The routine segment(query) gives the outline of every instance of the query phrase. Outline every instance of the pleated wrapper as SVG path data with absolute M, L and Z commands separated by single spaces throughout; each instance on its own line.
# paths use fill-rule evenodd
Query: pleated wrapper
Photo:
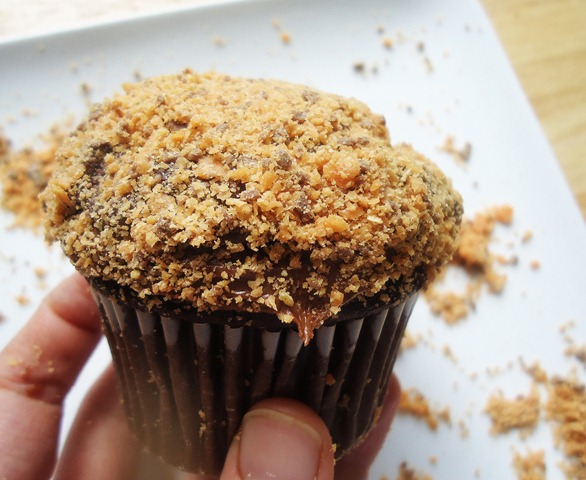
M 252 405 L 266 397 L 283 396 L 300 400 L 318 412 L 328 426 L 336 447 L 336 458 L 340 458 L 363 438 L 374 425 L 384 398 L 403 334 L 417 297 L 417 291 L 396 304 L 355 312 L 347 319 L 341 317 L 317 329 L 313 339 L 305 346 L 293 325 L 279 322 L 279 328 L 267 327 L 265 319 L 257 321 L 249 315 L 245 322 L 233 322 L 234 312 L 224 312 L 227 321 L 221 322 L 222 312 L 216 312 L 212 317 L 202 314 L 176 316 L 145 311 L 113 298 L 97 288 L 93 288 L 94 297 L 100 308 L 104 331 L 111 351 L 122 400 L 130 427 L 147 449 L 168 463 L 185 471 L 207 474 L 219 474 L 230 443 L 239 428 L 243 416 Z

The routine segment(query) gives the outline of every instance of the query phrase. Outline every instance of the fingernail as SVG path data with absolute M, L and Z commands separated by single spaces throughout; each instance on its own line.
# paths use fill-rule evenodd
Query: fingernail
M 308 425 L 286 414 L 273 410 L 259 408 L 246 414 L 243 420 L 240 444 L 239 466 L 241 475 L 245 479 L 260 480 L 314 480 L 317 476 L 319 467 L 322 444 L 320 435 Z

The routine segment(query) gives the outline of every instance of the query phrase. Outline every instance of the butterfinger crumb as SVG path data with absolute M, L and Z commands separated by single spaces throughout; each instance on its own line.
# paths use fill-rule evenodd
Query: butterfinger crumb
M 534 260 L 531 261 L 530 264 L 529 263 L 531 269 L 536 270 L 540 268 L 540 266 L 541 266 L 539 261 L 534 259 Z
M 410 349 L 415 348 L 421 340 L 421 335 L 416 336 L 410 332 L 411 331 L 406 330 L 400 345 L 400 352 Z
M 518 480 L 545 480 L 546 476 L 546 467 L 543 450 L 538 450 L 536 451 L 530 451 L 525 455 L 520 454 L 519 452 L 514 452 L 513 465 L 515 469 Z
M 432 480 L 432 477 L 430 475 L 420 472 L 419 472 L 412 468 L 408 466 L 406 462 L 402 462 L 400 465 L 397 480 Z
M 450 291 L 446 292 L 441 292 L 432 286 L 426 291 L 425 296 L 432 312 L 436 315 L 442 316 L 446 323 L 451 324 L 457 323 L 466 317 L 468 313 L 469 299 L 466 295 Z
M 554 422 L 554 432 L 556 443 L 561 447 L 567 458 L 563 467 L 568 479 L 586 479 L 586 393 L 584 385 L 574 380 L 564 379 L 554 379 L 551 383 L 548 390 L 548 398 L 545 408 L 547 418 Z
M 218 47 L 222 47 L 226 46 L 227 42 L 225 38 L 223 37 L 214 37 L 213 40 L 213 44 Z
M 565 333 L 570 329 L 574 328 L 576 325 L 576 324 L 575 320 L 570 320 L 560 325 L 559 329 L 560 333 Z
M 522 367 L 526 373 L 530 375 L 535 382 L 540 383 L 544 383 L 548 381 L 548 376 L 545 370 L 541 366 L 538 361 L 530 365 L 525 365 L 523 361 L 521 360 Z
M 37 278 L 42 280 L 43 279 L 47 276 L 47 272 L 46 268 L 42 267 L 35 267 L 34 269 L 34 273 Z
M 16 151 L 12 149 L 9 140 L 0 133 L 0 181 L 2 189 L 1 207 L 15 215 L 14 226 L 37 229 L 42 223 L 42 211 L 38 196 L 41 191 L 46 187 L 48 180 L 52 174 L 55 166 L 55 152 L 65 136 L 61 127 L 55 126 L 43 138 L 44 146 L 38 149 L 26 148 Z
M 522 234 L 521 240 L 524 244 L 525 243 L 529 242 L 533 237 L 533 232 L 530 230 L 526 231 Z
M 501 257 L 492 253 L 490 247 L 494 234 L 496 224 L 509 225 L 513 222 L 513 208 L 508 205 L 492 206 L 484 211 L 477 213 L 474 217 L 463 222 L 459 238 L 458 246 L 449 267 L 463 269 L 467 275 L 467 284 L 464 292 L 445 291 L 440 288 L 442 277 L 429 287 L 424 295 L 433 314 L 441 316 L 447 324 L 455 324 L 467 317 L 471 309 L 475 309 L 476 301 L 485 285 L 490 293 L 497 294 L 503 290 L 507 279 L 506 275 L 496 271 L 495 264 L 503 264 Z M 503 263 L 515 265 L 516 261 L 512 260 Z
M 447 407 L 441 410 L 435 410 L 431 408 L 427 399 L 415 388 L 410 388 L 402 390 L 398 411 L 399 413 L 413 416 L 416 418 L 423 420 L 432 431 L 437 430 L 440 421 L 450 425 L 450 413 Z
M 496 435 L 506 433 L 515 429 L 521 430 L 523 435 L 531 433 L 538 423 L 540 414 L 540 397 L 537 389 L 534 385 L 529 394 L 524 396 L 521 395 L 514 399 L 506 399 L 501 392 L 497 392 L 490 397 L 485 407 L 485 410 L 491 418 L 492 422 L 491 434 Z
M 573 344 L 575 343 L 570 343 L 564 352 L 565 356 L 573 357 L 581 363 L 586 367 L 586 344 L 579 345 Z
M 22 305 L 20 306 L 25 306 L 29 304 L 30 302 L 30 298 L 24 294 L 20 294 L 15 297 L 15 298 L 18 304 Z
M 464 420 L 459 420 L 457 424 L 460 434 L 460 438 L 464 439 L 469 437 L 470 432 L 468 426 Z
M 459 163 L 465 163 L 469 161 L 471 155 L 472 149 L 472 145 L 468 142 L 464 143 L 461 148 L 457 148 L 455 143 L 455 138 L 449 134 L 445 139 L 443 144 L 439 148 L 439 150 L 449 154 Z
M 493 208 L 492 210 L 494 217 L 495 221 L 502 224 L 509 225 L 513 222 L 513 208 L 509 205 L 502 205 Z

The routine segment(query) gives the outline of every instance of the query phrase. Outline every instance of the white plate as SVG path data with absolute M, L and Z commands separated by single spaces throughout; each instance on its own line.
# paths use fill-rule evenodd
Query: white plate
M 0 123 L 17 148 L 70 114 L 79 119 L 87 107 L 80 86 L 85 82 L 91 89 L 91 99 L 97 101 L 118 89 L 121 82 L 133 80 L 137 71 L 143 76 L 173 72 L 189 67 L 199 70 L 215 69 L 230 74 L 284 79 L 359 98 L 385 116 L 394 142 L 407 141 L 441 165 L 464 196 L 468 216 L 491 205 L 508 203 L 515 208 L 514 225 L 498 230 L 500 251 L 519 255 L 519 265 L 502 269 L 509 279 L 501 296 L 482 295 L 475 312 L 463 323 L 450 327 L 431 315 L 422 300 L 416 308 L 409 329 L 427 340 L 400 357 L 396 369 L 405 387 L 417 387 L 436 407 L 450 407 L 453 426 L 442 425 L 432 434 L 422 422 L 399 416 L 372 470 L 371 478 L 394 477 L 402 461 L 439 479 L 513 478 L 511 446 L 524 453 L 525 446 L 546 451 L 548 478 L 562 478 L 549 424 L 543 422 L 524 444 L 517 433 L 494 437 L 489 434 L 490 422 L 482 410 L 490 394 L 499 388 L 509 397 L 529 391 L 530 380 L 518 364 L 521 357 L 528 363 L 538 360 L 548 372 L 566 375 L 574 366 L 583 379 L 584 369 L 564 354 L 565 345 L 558 327 L 571 319 L 578 323 L 571 333 L 577 338 L 586 338 L 586 302 L 583 273 L 586 263 L 586 228 L 551 151 L 482 9 L 476 1 L 376 0 L 302 0 L 266 1 L 259 0 L 196 8 L 0 45 Z M 46 248 L 41 237 L 26 231 L 7 231 L 11 216 L 0 213 L 0 254 L 1 310 L 7 319 L 0 323 L 0 346 L 20 327 L 45 291 L 31 270 L 37 266 L 49 268 L 48 285 L 56 283 L 70 268 L 56 250 Z M 68 400 L 65 429 L 69 424 L 81 397 L 109 357 L 103 343 Z M 465 168 L 437 149 L 449 134 L 472 145 L 472 155 Z M 30 306 L 19 306 L 14 298 L 23 292 L 33 300 Z M 534 238 L 522 246 L 519 238 L 526 230 L 533 230 Z M 454 364 L 441 350 L 448 344 L 458 361 Z M 532 258 L 541 262 L 539 271 L 528 267 Z M 464 422 L 470 434 L 464 439 L 458 422 Z M 392 49 L 383 47 L 384 36 L 393 39 Z M 290 43 L 283 42 L 283 32 L 290 36 Z

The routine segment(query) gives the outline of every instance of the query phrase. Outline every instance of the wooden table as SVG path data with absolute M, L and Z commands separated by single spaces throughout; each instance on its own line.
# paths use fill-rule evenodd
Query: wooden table
M 561 165 L 583 213 L 586 219 L 586 5 L 584 0 L 481 0 L 490 17 Z M 199 3 L 204 0 L 101 0 L 97 2 L 90 0 L 3 0 L 0 9 L 0 40 L 8 36 L 41 33 L 47 29 L 67 28 L 87 19 L 106 19 L 135 12 L 141 12 Z
M 586 219 L 586 3 L 582 0 L 481 0 L 487 11 L 560 163 L 583 214 Z

